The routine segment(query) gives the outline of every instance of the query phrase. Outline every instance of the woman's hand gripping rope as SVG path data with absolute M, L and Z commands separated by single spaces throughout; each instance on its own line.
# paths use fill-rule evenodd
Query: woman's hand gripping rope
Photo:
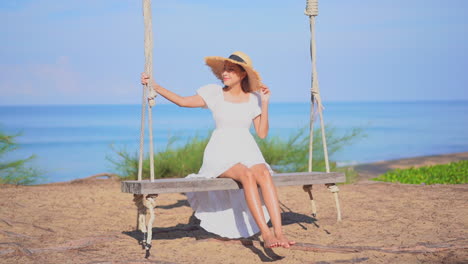
M 151 107 L 153 107 L 155 104 L 154 98 L 158 95 L 157 91 L 155 89 L 157 86 L 153 79 L 153 85 L 150 85 L 147 96 L 148 101 Z M 142 85 L 148 85 L 150 77 L 145 73 L 142 73 L 141 76 L 141 81 Z

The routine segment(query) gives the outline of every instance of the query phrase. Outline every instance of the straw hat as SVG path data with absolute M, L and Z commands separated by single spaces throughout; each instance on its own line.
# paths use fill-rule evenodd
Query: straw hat
M 216 56 L 205 57 L 206 66 L 207 65 L 211 68 L 213 73 L 218 79 L 222 80 L 222 75 L 224 68 L 225 61 L 229 61 L 233 63 L 237 64 L 244 68 L 247 73 L 248 79 L 249 81 L 250 91 L 254 92 L 260 90 L 261 78 L 258 72 L 253 69 L 252 62 L 248 55 L 240 51 L 236 51 L 227 58 Z

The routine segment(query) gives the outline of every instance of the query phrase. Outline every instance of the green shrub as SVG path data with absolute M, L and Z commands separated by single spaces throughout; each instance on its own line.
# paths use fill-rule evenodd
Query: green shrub
M 197 136 L 188 140 L 186 144 L 180 147 L 173 147 L 174 143 L 176 143 L 178 139 L 175 137 L 171 137 L 164 151 L 154 153 L 154 160 L 155 178 L 161 178 L 184 177 L 191 173 L 197 173 L 202 164 L 203 152 L 208 142 L 208 137 L 201 138 Z M 132 154 L 125 149 L 114 149 L 117 155 L 117 159 L 110 157 L 107 158 L 114 166 L 123 179 L 137 179 L 138 175 L 138 168 L 139 154 L 137 150 Z M 143 162 L 143 177 L 149 178 L 150 170 L 149 155 L 145 154 L 145 158 Z
M 7 135 L 0 131 L 0 184 L 6 184 L 27 185 L 36 183 L 42 178 L 41 173 L 38 169 L 28 166 L 28 162 L 29 162 L 35 158 L 34 154 L 25 159 L 14 160 L 6 161 L 6 154 L 15 150 L 19 148 L 19 145 L 15 142 L 15 138 L 19 135 Z
M 267 163 L 271 165 L 273 170 L 280 172 L 303 172 L 308 171 L 308 155 L 309 137 L 307 129 L 301 129 L 295 134 L 291 135 L 288 139 L 284 140 L 279 137 L 269 137 L 263 140 L 255 136 L 255 138 Z M 179 139 L 172 137 L 164 151 L 155 153 L 154 157 L 155 169 L 155 178 L 161 178 L 184 177 L 191 173 L 197 173 L 202 165 L 203 153 L 210 137 L 197 137 L 188 140 L 186 144 L 180 147 L 173 147 L 174 143 Z M 118 158 L 108 157 L 108 160 L 112 163 L 123 179 L 137 179 L 138 171 L 138 151 L 131 153 L 124 149 L 114 150 Z M 327 127 L 327 140 L 329 157 L 338 151 L 343 147 L 349 145 L 351 141 L 362 134 L 361 129 L 354 129 L 342 136 L 338 137 L 335 130 Z M 314 135 L 313 171 L 325 171 L 325 164 L 321 136 L 317 130 Z M 143 163 L 143 177 L 148 179 L 149 171 L 149 158 L 146 158 Z M 343 171 L 347 173 L 353 173 L 349 170 L 345 170 L 336 167 L 336 163 L 330 161 L 330 167 L 331 171 Z
M 397 169 L 389 171 L 372 180 L 378 181 L 393 182 L 408 184 L 464 184 L 468 183 L 468 160 L 463 160 L 465 161 L 453 162 L 448 164 L 428 166 L 416 168 L 402 169 Z
M 258 144 L 267 163 L 271 165 L 272 169 L 279 172 L 304 172 L 308 171 L 309 150 L 309 131 L 305 128 L 298 130 L 297 134 L 292 134 L 286 141 L 278 137 L 269 137 L 263 140 L 255 137 Z M 353 140 L 362 135 L 362 129 L 355 128 L 342 136 L 336 136 L 336 129 L 326 126 L 326 136 L 328 155 L 330 157 L 346 146 L 349 146 Z M 326 171 L 321 132 L 318 129 L 314 131 L 313 154 L 313 162 L 312 167 L 313 171 Z M 329 161 L 330 171 L 337 171 L 336 162 Z

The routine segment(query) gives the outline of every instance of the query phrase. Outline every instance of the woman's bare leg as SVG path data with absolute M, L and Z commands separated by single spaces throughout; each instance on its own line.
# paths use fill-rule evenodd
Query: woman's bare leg
M 241 164 L 236 164 L 219 177 L 229 178 L 233 179 L 241 183 L 243 186 L 245 197 L 248 207 L 255 221 L 260 229 L 261 234 L 264 241 L 264 246 L 268 248 L 276 247 L 280 245 L 278 239 L 273 235 L 268 226 L 265 220 L 265 216 L 264 215 L 256 181 L 254 176 L 252 172 L 245 166 Z
M 276 187 L 274 184 L 272 177 L 267 167 L 263 164 L 258 164 L 251 167 L 251 169 L 255 177 L 256 181 L 260 187 L 262 191 L 263 199 L 270 215 L 276 238 L 279 240 L 281 247 L 288 248 L 292 245 L 296 243 L 290 240 L 283 234 L 282 225 L 281 215 Z

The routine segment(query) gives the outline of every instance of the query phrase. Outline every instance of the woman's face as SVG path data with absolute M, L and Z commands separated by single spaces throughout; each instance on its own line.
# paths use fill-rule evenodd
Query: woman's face
M 246 76 L 246 72 L 242 70 L 240 66 L 236 64 L 229 61 L 226 61 L 224 65 L 224 69 L 222 75 L 223 82 L 225 86 L 231 87 L 241 83 L 242 79 Z

